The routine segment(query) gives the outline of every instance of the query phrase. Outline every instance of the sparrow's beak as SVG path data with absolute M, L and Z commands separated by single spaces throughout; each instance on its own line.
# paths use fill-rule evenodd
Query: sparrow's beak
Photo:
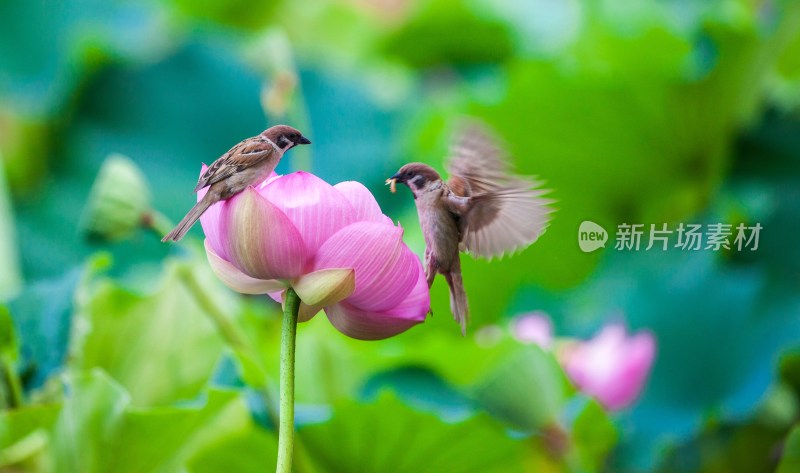
M 400 178 L 400 174 L 399 172 L 394 175 L 385 181 L 385 185 L 390 185 L 390 190 L 392 193 L 396 193 L 396 184 Z
M 306 137 L 301 135 L 297 143 L 298 144 L 311 144 L 311 141 L 307 138 Z

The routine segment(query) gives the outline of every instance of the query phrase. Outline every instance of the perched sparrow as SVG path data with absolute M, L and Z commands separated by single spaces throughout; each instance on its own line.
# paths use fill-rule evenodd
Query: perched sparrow
M 470 123 L 457 135 L 448 164 L 450 179 L 445 183 L 434 168 L 422 163 L 407 163 L 387 181 L 394 193 L 396 183 L 406 184 L 413 193 L 426 246 L 424 264 L 429 288 L 437 273 L 444 275 L 449 286 L 451 311 L 465 334 L 468 318 L 468 305 L 461 274 L 460 251 L 465 251 L 479 257 L 490 258 L 527 247 L 540 236 L 548 224 L 552 210 L 548 206 L 552 201 L 541 196 L 549 191 L 537 188 L 541 183 L 511 173 L 505 154 L 485 128 L 477 123 Z
M 211 164 L 199 179 L 194 192 L 209 186 L 208 191 L 202 200 L 198 201 L 174 229 L 163 238 L 162 242 L 180 240 L 207 209 L 215 203 L 229 198 L 268 177 L 274 170 L 285 152 L 295 146 L 312 143 L 296 129 L 285 125 L 278 125 L 267 129 L 257 136 L 243 140 Z

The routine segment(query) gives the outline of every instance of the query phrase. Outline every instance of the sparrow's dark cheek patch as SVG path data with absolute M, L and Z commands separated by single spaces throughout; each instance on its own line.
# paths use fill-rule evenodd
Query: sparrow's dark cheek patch
M 423 186 L 424 185 L 426 180 L 424 176 L 420 175 L 415 175 L 409 182 L 413 184 L 417 187 L 419 188 Z

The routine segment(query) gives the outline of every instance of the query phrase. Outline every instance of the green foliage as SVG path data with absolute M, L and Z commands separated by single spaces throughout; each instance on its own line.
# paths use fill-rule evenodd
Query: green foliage
M 783 449 L 784 450 L 781 461 L 777 469 L 777 473 L 791 473 L 800 470 L 800 428 L 794 428 L 789 435 L 785 442 Z
M 174 0 L 173 2 L 181 13 L 193 17 L 228 26 L 257 30 L 269 24 L 273 19 L 273 11 L 280 2 L 269 0 L 254 2 L 243 0 L 221 2 L 212 0 L 193 1 L 187 0 Z
M 0 467 L 7 468 L 13 465 L 35 471 L 46 471 L 52 463 L 47 458 L 49 437 L 47 432 L 52 429 L 60 415 L 61 405 L 41 405 L 18 410 L 6 411 L 0 414 Z
M 576 418 L 572 427 L 577 467 L 577 471 L 593 472 L 602 471 L 608 456 L 618 441 L 618 433 L 610 418 L 596 401 L 589 401 Z
M 512 43 L 507 26 L 501 21 L 487 17 L 465 2 L 454 0 L 441 0 L 429 2 L 411 17 L 402 27 L 388 36 L 384 48 L 387 55 L 397 57 L 414 67 L 444 66 L 448 65 L 463 66 L 502 62 L 510 57 L 512 50 Z M 441 34 L 445 30 L 450 34 Z
M 4 268 L 0 273 L 0 300 L 7 300 L 19 292 L 22 285 L 22 277 L 19 265 L 19 256 L 17 246 L 16 230 L 13 221 L 13 211 L 11 207 L 10 197 L 4 167 L 0 164 L 0 267 Z M 0 158 L 2 158 L 2 150 L 0 150 Z
M 187 470 L 193 473 L 214 473 L 222 471 L 227 471 L 241 473 L 259 473 L 277 462 L 277 440 L 271 432 L 256 428 L 248 428 L 240 433 L 226 437 L 214 443 L 209 442 L 206 446 L 190 459 L 187 465 Z
M 0 307 L 0 358 L 3 362 L 16 361 L 18 357 L 19 343 L 14 329 L 13 320 L 6 307 Z
M 0 437 L 7 455 L 3 458 L 4 466 L 24 464 L 36 455 L 45 455 L 46 459 L 38 458 L 38 468 L 32 471 L 87 472 L 107 472 L 176 471 L 185 459 L 193 454 L 207 442 L 219 441 L 232 433 L 239 435 L 249 427 L 249 416 L 242 400 L 233 392 L 211 390 L 197 406 L 169 407 L 139 409 L 132 407 L 129 395 L 100 369 L 69 375 L 64 380 L 67 393 L 61 406 L 29 407 L 6 414 L 0 421 Z M 32 443 L 40 448 L 35 450 L 28 448 Z
M 322 314 L 299 328 L 297 381 L 299 439 L 297 471 L 772 472 L 781 453 L 779 473 L 798 471 L 798 432 L 787 432 L 796 419 L 800 387 L 797 355 L 800 254 L 796 241 L 800 203 L 799 63 L 800 9 L 795 2 L 609 0 L 558 2 L 489 0 L 193 2 L 65 1 L 53 3 L 0 1 L 0 153 L 7 178 L 0 179 L 0 293 L 11 319 L 0 308 L 0 470 L 37 472 L 174 471 L 269 471 L 276 459 L 274 423 L 279 327 L 275 306 L 261 298 L 237 298 L 215 281 L 191 234 L 187 248 L 173 250 L 137 228 L 140 214 L 151 206 L 176 219 L 187 210 L 201 161 L 208 163 L 237 141 L 278 120 L 296 125 L 313 139 L 312 156 L 292 153 L 278 170 L 309 169 L 331 182 L 357 178 L 374 191 L 386 214 L 403 223 L 407 243 L 421 255 L 423 242 L 409 194 L 390 195 L 381 183 L 405 161 L 426 161 L 441 170 L 450 132 L 459 114 L 477 115 L 499 130 L 519 171 L 545 179 L 559 210 L 541 241 L 518 255 L 490 263 L 462 257 L 473 322 L 465 339 L 450 318 L 445 283 L 437 279 L 432 291 L 434 316 L 403 335 L 374 344 L 350 340 L 333 329 Z M 503 329 L 507 316 L 536 309 L 548 311 L 561 335 L 586 336 L 614 317 L 653 331 L 658 342 L 657 362 L 644 394 L 631 409 L 611 415 L 572 388 L 558 362 L 560 345 L 552 352 L 518 343 Z M 574 235 L 584 219 L 612 229 L 619 223 L 760 222 L 764 228 L 759 251 L 751 253 L 616 252 L 610 247 L 589 255 L 579 252 Z M 89 206 L 89 228 L 117 240 L 106 247 L 115 265 L 77 230 L 101 164 L 112 153 L 123 153 L 141 171 L 99 189 L 123 206 Z M 282 117 L 264 105 L 279 76 L 292 78 Z
M 523 442 L 509 438 L 501 425 L 484 416 L 477 417 L 456 423 L 446 423 L 434 415 L 415 411 L 405 406 L 392 396 L 386 395 L 371 403 L 341 403 L 334 406 L 332 420 L 323 424 L 304 427 L 299 432 L 300 439 L 323 471 L 330 472 L 358 471 L 363 472 L 435 472 L 440 471 L 463 472 L 479 471 L 494 472 L 522 472 Z
M 20 339 L 20 368 L 27 372 L 30 385 L 37 386 L 42 384 L 63 365 L 66 359 L 72 316 L 74 293 L 84 274 L 93 269 L 76 268 L 57 278 L 50 280 L 41 280 L 25 287 L 22 293 L 9 303 L 9 309 L 12 315 L 17 335 Z
M 505 420 L 511 425 L 524 431 L 533 431 L 544 428 L 557 421 L 572 390 L 553 356 L 535 347 L 519 350 L 501 361 L 488 375 L 478 383 L 473 392 L 476 399 L 487 411 Z
M 108 280 L 92 281 L 91 285 L 81 289 L 74 325 L 71 366 L 82 371 L 100 367 L 122 385 L 131 396 L 133 404 L 139 406 L 168 404 L 176 401 L 195 397 L 210 378 L 222 352 L 222 343 L 214 326 L 181 279 L 185 271 L 209 272 L 206 268 L 196 264 L 183 268 L 188 263 L 174 263 L 167 268 L 161 282 L 152 294 L 144 295 L 135 294 Z M 140 383 L 141 379 L 159 379 L 158 383 Z

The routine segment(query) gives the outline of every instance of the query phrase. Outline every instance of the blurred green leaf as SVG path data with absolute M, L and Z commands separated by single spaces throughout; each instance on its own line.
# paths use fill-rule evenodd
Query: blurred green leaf
M 28 457 L 20 455 L 33 445 L 40 447 L 27 453 L 45 454 L 46 458 L 39 458 L 35 471 L 79 472 L 166 472 L 177 471 L 184 460 L 209 445 L 223 441 L 229 436 L 235 437 L 253 428 L 245 405 L 234 392 L 210 391 L 204 401 L 196 406 L 166 407 L 145 410 L 133 408 L 130 404 L 130 398 L 121 387 L 99 369 L 83 373 L 74 373 L 66 377 L 66 391 L 63 405 L 29 406 L 0 415 L 0 466 L 27 465 Z
M 177 471 L 183 461 L 209 441 L 216 440 L 240 431 L 250 422 L 248 413 L 240 398 L 233 392 L 210 391 L 206 400 L 199 406 L 169 407 L 141 410 L 132 407 L 130 398 L 123 389 L 100 370 L 75 374 L 67 379 L 68 395 L 53 432 L 56 471 L 89 473 L 96 472 L 164 472 Z
M 576 290 L 554 295 L 532 292 L 517 302 L 525 307 L 536 301 L 537 306 L 549 312 L 561 327 L 561 333 L 588 334 L 597 327 L 599 316 L 613 316 L 626 319 L 633 329 L 646 327 L 654 333 L 658 345 L 655 366 L 643 394 L 637 403 L 619 416 L 636 426 L 636 431 L 628 431 L 622 446 L 625 453 L 615 456 L 633 470 L 652 468 L 656 452 L 677 438 L 687 439 L 712 415 L 733 422 L 754 414 L 774 377 L 773 361 L 786 346 L 795 341 L 800 331 L 800 325 L 790 314 L 796 314 L 800 304 L 797 298 L 774 298 L 762 271 L 748 271 L 728 266 L 711 252 L 615 252 L 608 255 L 603 267 L 587 284 Z
M 773 98 L 777 106 L 787 109 L 796 108 L 800 102 L 800 58 L 800 16 L 795 12 L 791 21 L 784 25 L 785 33 L 785 46 L 779 54 L 775 72 L 771 82 Z M 800 6 L 793 2 L 786 2 L 789 9 L 799 10 Z
M 22 278 L 19 260 L 19 253 L 16 235 L 16 231 L 4 164 L 2 160 L 2 150 L 0 146 L 0 269 L 0 300 L 6 301 L 20 292 L 22 285 Z
M 252 30 L 258 30 L 262 28 L 273 20 L 273 11 L 281 6 L 281 2 L 274 0 L 268 0 L 257 2 L 253 2 L 246 0 L 240 0 L 221 2 L 210 0 L 193 1 L 189 0 L 172 0 L 172 2 L 181 13 L 204 20 L 209 20 L 214 23 Z
M 597 401 L 589 400 L 573 422 L 571 429 L 573 448 L 573 454 L 577 459 L 577 471 L 590 473 L 603 471 L 609 454 L 618 441 L 619 433 L 609 417 Z
M 241 473 L 260 473 L 271 468 L 277 461 L 277 438 L 270 432 L 254 426 L 206 446 L 190 459 L 187 465 L 187 470 L 192 473 L 217 473 L 223 471 Z M 295 449 L 299 449 L 296 444 Z
M 15 332 L 13 320 L 7 308 L 0 306 L 0 362 L 16 362 L 19 356 L 19 342 Z
M 755 420 L 751 422 L 736 424 L 709 425 L 698 433 L 697 437 L 670 449 L 667 457 L 657 470 L 660 473 L 679 471 L 687 473 L 772 473 L 776 471 L 782 444 L 787 434 L 785 430 L 771 428 Z
M 29 116 L 53 116 L 67 106 L 77 87 L 99 64 L 113 59 L 140 60 L 161 52 L 169 42 L 161 7 L 158 2 L 130 2 L 125 0 L 99 1 L 71 0 L 52 4 L 13 0 L 0 3 L 0 103 L 10 102 L 13 108 L 24 111 Z
M 28 118 L 0 104 L 0 155 L 8 180 L 9 187 L 13 194 L 29 196 L 39 189 L 41 182 L 47 171 L 48 163 L 48 154 L 51 149 L 52 143 L 44 137 L 53 132 L 45 120 Z
M 512 258 L 489 262 L 462 257 L 463 272 L 474 320 L 479 324 L 493 321 L 509 310 L 509 302 L 521 284 L 537 284 L 552 288 L 571 287 L 585 278 L 601 258 L 600 253 L 583 254 L 576 243 L 576 231 L 583 220 L 591 220 L 611 229 L 623 222 L 680 222 L 705 208 L 713 197 L 726 167 L 735 131 L 752 120 L 765 98 L 762 87 L 782 45 L 784 26 L 791 24 L 797 12 L 781 7 L 776 26 L 757 32 L 758 12 L 743 8 L 738 19 L 723 16 L 691 34 L 671 26 L 669 14 L 648 2 L 637 2 L 639 9 L 622 8 L 615 1 L 598 4 L 583 3 L 586 26 L 576 41 L 564 46 L 563 53 L 551 58 L 527 58 L 509 62 L 498 78 L 502 95 L 488 100 L 477 92 L 480 82 L 467 86 L 468 100 L 460 94 L 423 110 L 426 121 L 419 127 L 407 153 L 440 168 L 454 111 L 464 110 L 488 120 L 506 142 L 519 172 L 544 178 L 557 201 L 553 223 L 533 247 Z M 447 311 L 446 291 L 434 287 L 433 312 Z
M 134 406 L 160 405 L 195 397 L 209 380 L 222 354 L 223 343 L 211 321 L 181 278 L 182 271 L 192 271 L 210 276 L 204 262 L 173 261 L 167 265 L 161 280 L 152 294 L 141 295 L 131 292 L 106 278 L 89 281 L 80 288 L 70 366 L 77 369 L 102 368 L 129 392 Z M 226 292 L 215 280 L 203 287 L 214 298 L 214 292 Z
M 26 384 L 30 387 L 38 387 L 52 374 L 61 368 L 66 358 L 71 327 L 75 289 L 82 279 L 93 273 L 102 262 L 97 259 L 81 267 L 75 268 L 52 280 L 45 280 L 26 286 L 22 293 L 9 303 L 8 307 L 11 313 L 20 342 L 20 368 L 29 375 Z
M 507 473 L 524 471 L 522 467 L 523 441 L 511 439 L 499 424 L 484 416 L 478 416 L 462 422 L 447 424 L 433 415 L 415 411 L 405 406 L 389 395 L 383 395 L 374 403 L 362 404 L 350 402 L 338 403 L 334 408 L 333 419 L 323 424 L 302 427 L 298 434 L 304 445 L 322 471 L 331 473 L 357 471 L 364 473 L 391 471 L 395 473 L 412 472 L 502 472 Z
M 783 447 L 783 453 L 778 467 L 775 473 L 794 473 L 800 470 L 800 427 L 796 427 L 791 432 L 787 438 Z
M 573 390 L 553 355 L 545 352 L 536 346 L 527 346 L 498 361 L 491 371 L 471 390 L 478 403 L 488 411 L 518 429 L 529 432 L 541 429 L 556 422 L 559 415 L 562 411 L 566 400 Z
M 33 281 L 63 273 L 64 268 L 78 264 L 98 248 L 88 243 L 76 228 L 76 222 L 85 204 L 98 171 L 106 157 L 113 152 L 130 156 L 146 176 L 153 192 L 153 206 L 173 219 L 183 215 L 196 200 L 192 193 L 202 162 L 210 163 L 242 138 L 256 134 L 264 129 L 265 119 L 258 100 L 261 78 L 233 54 L 234 46 L 230 44 L 212 46 L 195 44 L 180 50 L 162 60 L 138 67 L 115 65 L 98 72 L 86 86 L 91 93 L 83 95 L 76 102 L 73 118 L 67 122 L 49 175 L 57 185 L 44 187 L 34 197 L 20 202 L 16 212 L 24 275 Z M 156 262 L 169 253 L 171 248 L 149 234 L 139 234 L 133 239 L 105 247 L 114 255 L 115 264 L 112 273 L 121 274 L 133 266 L 142 266 Z M 201 233 L 199 224 L 193 232 Z
M 390 370 L 379 372 L 369 378 L 363 386 L 361 400 L 372 401 L 387 390 L 391 390 L 403 403 L 420 410 L 434 413 L 447 422 L 462 420 L 473 415 L 477 407 L 474 402 L 463 393 L 428 369 L 420 366 L 406 366 Z
M 435 321 L 430 321 L 399 336 L 377 342 L 367 342 L 349 338 L 338 332 L 321 313 L 310 321 L 299 325 L 297 340 L 296 396 L 301 402 L 316 403 L 328 403 L 343 399 L 352 399 L 360 393 L 370 378 L 376 374 L 409 367 L 423 368 L 459 390 L 468 388 L 493 372 L 521 349 L 520 345 L 509 337 L 503 337 L 491 344 L 481 344 L 473 333 L 466 339 L 461 336 L 457 326 L 450 318 L 436 317 L 449 329 L 443 330 L 427 326 Z M 242 322 L 243 332 L 248 335 L 251 345 L 258 347 L 262 357 L 261 365 L 268 370 L 272 379 L 278 379 L 279 355 L 279 319 L 275 317 L 266 318 L 258 314 L 245 312 Z M 530 368 L 526 366 L 522 374 L 531 374 Z M 550 355 L 544 355 L 547 359 L 546 364 L 551 362 Z M 536 357 L 530 362 L 535 365 Z
M 469 3 L 457 0 L 437 0 L 423 3 L 406 23 L 387 37 L 383 49 L 386 54 L 398 58 L 412 66 L 419 68 L 450 65 L 460 66 L 502 62 L 510 57 L 513 46 L 508 27 L 502 22 L 473 10 Z
M 24 401 L 23 389 L 18 366 L 19 352 L 19 348 L 17 336 L 15 332 L 13 321 L 7 308 L 0 306 L 0 408 L 18 408 Z
M 61 404 L 29 406 L 21 409 L 0 412 L 0 468 L 8 467 L 12 465 L 22 465 L 31 467 L 31 471 L 45 471 L 46 460 L 43 458 L 47 455 L 49 444 L 49 437 L 46 432 L 52 429 L 61 410 Z
M 741 219 L 751 225 L 759 223 L 765 228 L 761 237 L 758 251 L 731 254 L 731 259 L 741 268 L 763 268 L 776 291 L 776 296 L 791 293 L 797 294 L 796 288 L 789 282 L 800 270 L 800 248 L 795 243 L 795 233 L 793 229 L 800 225 L 800 214 L 796 211 L 800 203 L 800 126 L 800 122 L 780 112 L 773 112 L 766 115 L 761 123 L 742 136 L 737 147 L 738 157 L 731 171 L 731 177 L 722 196 Z

